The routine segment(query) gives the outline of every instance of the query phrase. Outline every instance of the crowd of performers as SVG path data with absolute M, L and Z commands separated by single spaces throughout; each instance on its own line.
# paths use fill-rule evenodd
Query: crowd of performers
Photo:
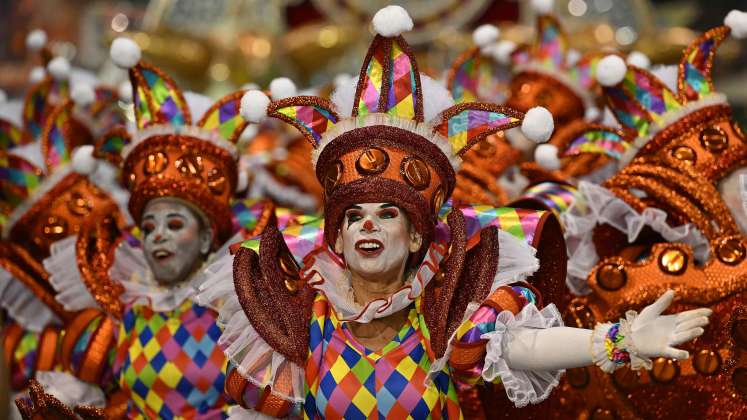
M 199 93 L 183 92 L 165 72 L 143 60 L 136 42 L 118 37 L 111 45 L 111 60 L 130 74 L 124 85 L 113 88 L 51 53 L 44 33 L 36 29 L 26 38 L 29 50 L 38 51 L 45 65 L 33 71 L 26 96 L 0 103 L 0 303 L 6 316 L 2 337 L 15 417 L 27 419 L 254 418 L 589 418 L 747 418 L 747 171 L 747 141 L 724 96 L 710 78 L 717 49 L 728 37 L 747 38 L 747 13 L 734 11 L 687 47 L 678 66 L 653 66 L 643 54 L 595 51 L 582 55 L 571 48 L 550 1 L 532 1 L 537 13 L 535 42 L 524 46 L 500 39 L 498 29 L 487 24 L 474 31 L 474 47 L 462 52 L 441 78 L 421 73 L 406 39 L 414 24 L 403 7 L 385 6 L 372 19 L 373 38 L 357 77 L 340 80 L 330 97 L 299 96 L 289 78 L 277 78 L 265 89 L 240 90 L 214 102 Z M 121 103 L 130 103 L 135 118 L 126 118 Z

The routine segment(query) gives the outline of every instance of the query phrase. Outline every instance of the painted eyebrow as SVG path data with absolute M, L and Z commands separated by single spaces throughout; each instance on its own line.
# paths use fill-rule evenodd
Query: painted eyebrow
M 350 206 L 347 210 L 355 209 L 356 210 L 362 210 L 362 207 L 357 205 L 354 205 Z
M 155 219 L 155 216 L 151 214 L 146 214 L 148 215 L 143 216 L 142 220 L 145 221 L 147 219 Z
M 168 215 L 167 213 L 167 217 L 172 217 L 187 218 L 183 215 L 178 213 L 169 213 Z
M 379 208 L 383 209 L 387 208 L 398 207 L 394 204 L 390 203 L 384 203 L 379 206 Z

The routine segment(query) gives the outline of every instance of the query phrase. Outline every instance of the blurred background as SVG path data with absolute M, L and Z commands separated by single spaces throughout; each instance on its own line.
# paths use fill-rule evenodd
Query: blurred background
M 77 66 L 91 71 L 114 85 L 126 76 L 108 61 L 108 45 L 114 37 L 127 33 L 141 46 L 147 59 L 160 66 L 184 88 L 203 92 L 215 97 L 251 82 L 263 86 L 275 76 L 290 76 L 302 87 L 320 87 L 331 82 L 337 73 L 357 73 L 370 39 L 370 18 L 379 8 L 393 2 L 379 0 L 172 0 L 88 1 L 78 0 L 0 0 L 0 86 L 11 97 L 22 95 L 28 83 L 30 69 L 40 61 L 26 51 L 24 40 L 30 29 L 39 28 L 47 31 L 54 53 L 68 57 Z M 705 30 L 720 24 L 729 10 L 746 6 L 744 0 L 556 0 L 555 9 L 571 38 L 571 46 L 581 51 L 608 47 L 645 52 L 655 64 L 673 64 L 679 61 L 683 47 Z M 503 29 L 502 38 L 522 42 L 533 37 L 533 21 L 528 0 L 400 0 L 395 3 L 406 7 L 415 20 L 416 30 L 407 36 L 416 51 L 422 71 L 439 77 L 459 53 L 471 45 L 471 30 L 482 23 L 495 23 Z M 730 40 L 718 51 L 715 80 L 718 90 L 727 94 L 740 119 L 744 122 L 747 97 L 747 44 Z

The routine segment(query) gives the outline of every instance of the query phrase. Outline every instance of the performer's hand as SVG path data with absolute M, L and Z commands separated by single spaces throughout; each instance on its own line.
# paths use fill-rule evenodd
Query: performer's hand
M 649 358 L 663 357 L 675 359 L 686 359 L 690 356 L 687 351 L 675 348 L 676 346 L 694 339 L 702 335 L 712 312 L 709 308 L 701 308 L 687 311 L 672 315 L 661 315 L 672 303 L 675 291 L 669 290 L 662 295 L 657 301 L 643 309 L 631 326 L 632 340 L 636 347 L 638 355 Z

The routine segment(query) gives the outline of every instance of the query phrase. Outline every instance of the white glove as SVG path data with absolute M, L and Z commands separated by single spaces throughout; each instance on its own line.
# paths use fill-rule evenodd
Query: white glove
M 630 328 L 632 342 L 639 356 L 647 358 L 665 357 L 675 359 L 686 359 L 690 356 L 687 351 L 673 347 L 692 340 L 703 334 L 705 326 L 709 323 L 709 317 L 713 311 L 707 308 L 701 308 L 687 311 L 672 315 L 661 315 L 672 303 L 675 291 L 669 290 L 662 295 L 657 301 L 643 309 L 639 315 L 635 318 L 635 312 L 628 312 L 628 322 L 632 321 Z

